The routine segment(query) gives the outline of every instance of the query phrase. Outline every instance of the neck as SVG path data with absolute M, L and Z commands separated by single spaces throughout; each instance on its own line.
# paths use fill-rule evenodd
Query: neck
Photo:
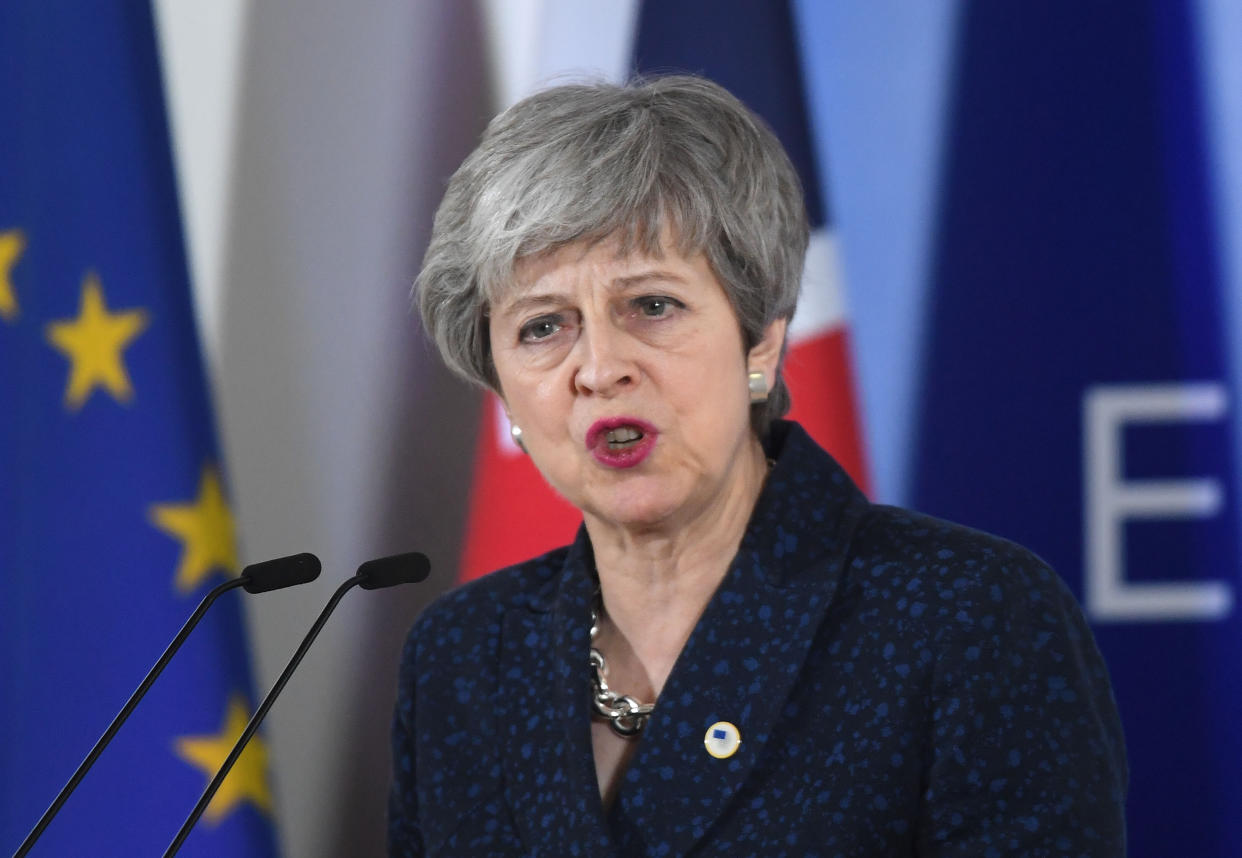
M 646 701 L 655 699 L 710 598 L 721 583 L 738 548 L 767 474 L 767 462 L 760 444 L 751 443 L 711 505 L 686 521 L 656 529 L 618 528 L 587 516 L 586 525 L 592 541 L 604 608 L 598 642 L 608 658 L 610 674 L 630 684 L 615 686 Z

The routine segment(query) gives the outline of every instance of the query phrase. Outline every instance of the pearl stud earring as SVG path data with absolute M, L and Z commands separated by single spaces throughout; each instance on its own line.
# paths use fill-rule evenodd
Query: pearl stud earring
M 763 372 L 757 371 L 753 371 L 748 373 L 747 379 L 750 396 L 750 403 L 755 404 L 762 403 L 767 401 L 769 392 L 766 378 Z
M 524 453 L 528 452 L 523 442 L 522 429 L 516 424 L 511 424 L 510 431 L 511 438 L 518 448 Z

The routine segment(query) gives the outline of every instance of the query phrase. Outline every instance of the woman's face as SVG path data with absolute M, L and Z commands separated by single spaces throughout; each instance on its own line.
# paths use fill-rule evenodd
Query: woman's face
M 631 528 L 675 526 L 688 523 L 726 500 L 745 468 L 754 464 L 746 373 L 758 369 L 773 383 L 785 326 L 783 319 L 771 325 L 763 340 L 747 353 L 733 309 L 703 254 L 686 258 L 671 250 L 660 259 L 639 253 L 619 257 L 615 241 L 578 244 L 518 265 L 515 287 L 490 310 L 490 340 L 497 375 L 509 417 L 521 428 L 526 449 L 547 480 L 588 517 Z M 677 246 L 667 235 L 663 247 Z

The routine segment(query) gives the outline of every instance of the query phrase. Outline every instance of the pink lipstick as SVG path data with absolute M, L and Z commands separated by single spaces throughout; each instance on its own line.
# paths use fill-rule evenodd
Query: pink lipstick
M 658 434 L 656 428 L 648 422 L 635 418 L 625 416 L 598 420 L 592 424 L 586 435 L 585 445 L 596 461 L 608 467 L 621 469 L 637 466 L 649 456 L 654 447 Z

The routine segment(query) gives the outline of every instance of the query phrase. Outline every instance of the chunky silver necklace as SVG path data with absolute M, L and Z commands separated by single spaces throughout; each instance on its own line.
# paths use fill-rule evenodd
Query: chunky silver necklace
M 599 617 L 602 606 L 601 594 L 597 591 L 591 609 L 590 646 L 590 663 L 592 670 L 592 701 L 595 712 L 607 721 L 614 732 L 622 737 L 631 738 L 639 735 L 646 725 L 655 704 L 641 704 L 631 696 L 618 694 L 608 686 L 605 676 L 607 668 L 604 656 L 594 645 L 599 631 Z
M 592 670 L 592 704 L 597 715 L 608 721 L 613 731 L 622 737 L 631 738 L 639 735 L 645 727 L 654 708 L 654 704 L 643 704 L 631 696 L 619 694 L 610 688 L 606 680 L 607 665 L 603 654 L 594 646 L 599 630 L 599 617 L 602 610 L 602 593 L 597 589 L 592 600 L 589 657 Z M 776 463 L 774 459 L 766 458 L 767 470 L 769 474 Z

